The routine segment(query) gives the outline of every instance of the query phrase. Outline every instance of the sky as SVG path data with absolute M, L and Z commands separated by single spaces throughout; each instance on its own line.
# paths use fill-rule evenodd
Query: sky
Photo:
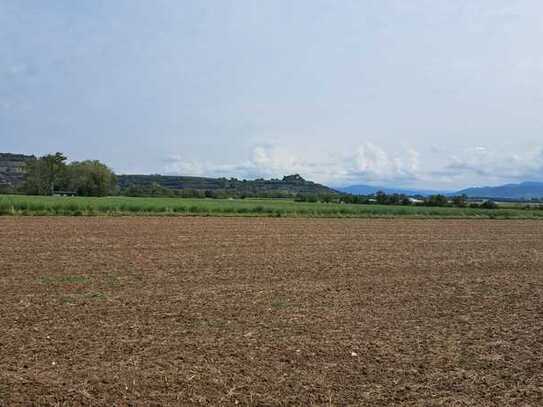
M 298 173 L 308 179 L 334 186 L 365 184 L 448 190 L 477 185 L 490 185 L 543 179 L 543 3 L 539 0 L 80 0 L 0 0 L 0 151 L 40 155 L 61 150 L 73 160 L 100 159 L 119 173 L 151 173 L 248 178 L 269 178 Z

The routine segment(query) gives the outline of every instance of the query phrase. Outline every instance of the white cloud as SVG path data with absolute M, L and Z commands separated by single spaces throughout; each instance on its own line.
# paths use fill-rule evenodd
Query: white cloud
M 166 164 L 165 170 L 164 170 L 166 174 L 180 174 L 188 176 L 206 176 L 206 170 L 205 166 L 197 162 L 184 159 L 184 157 L 180 155 L 173 155 L 168 157 L 163 160 Z
M 184 160 L 182 156 L 173 155 L 167 159 L 166 173 L 201 176 L 251 178 L 280 178 L 285 175 L 297 173 L 310 180 L 336 185 L 355 182 L 394 183 L 402 182 L 411 183 L 417 180 L 419 175 L 419 153 L 412 149 L 406 150 L 401 155 L 393 156 L 377 145 L 370 143 L 363 143 L 356 148 L 354 153 L 347 154 L 327 160 L 308 160 L 303 154 L 294 152 L 285 148 L 273 145 L 260 145 L 255 147 L 247 161 L 240 164 L 216 164 L 208 162 L 196 162 Z
M 450 190 L 474 185 L 495 184 L 528 180 L 535 180 L 543 178 L 543 147 L 514 152 L 499 150 L 480 145 L 466 149 L 455 155 L 445 155 L 445 150 L 437 150 L 430 148 L 425 156 L 415 149 L 405 149 L 392 154 L 376 144 L 364 142 L 351 152 L 325 160 L 311 160 L 303 154 L 277 145 L 258 145 L 253 149 L 249 158 L 241 164 L 218 164 L 211 162 L 198 162 L 186 160 L 181 156 L 172 156 L 167 159 L 166 173 L 171 174 L 218 177 L 257 178 L 280 178 L 285 175 L 297 173 L 310 180 L 336 186 L 341 185 L 366 183 L 375 185 L 404 186 L 423 188 L 442 188 Z M 432 167 L 427 163 L 431 162 L 437 163 Z
M 286 149 L 270 145 L 259 145 L 254 148 L 250 156 L 246 161 L 239 164 L 220 164 L 209 162 L 202 162 L 186 161 L 180 156 L 171 156 L 165 172 L 172 174 L 177 174 L 201 176 L 226 177 L 233 177 L 254 179 L 255 178 L 280 178 L 286 175 L 296 173 L 305 174 L 309 177 L 315 174 L 313 170 L 317 167 L 322 167 L 323 163 L 317 164 L 312 164 L 301 159 L 297 155 L 292 153 Z
M 450 161 L 446 166 L 444 170 L 452 176 L 460 177 L 467 176 L 483 178 L 493 181 L 508 180 L 523 180 L 543 177 L 543 148 L 532 149 L 524 152 L 497 151 L 482 147 L 474 147 L 476 148 L 466 150 L 462 157 L 451 156 Z
M 417 179 L 419 175 L 419 154 L 415 149 L 410 149 L 404 152 L 399 156 L 392 156 L 378 146 L 372 143 L 364 143 L 357 148 L 354 156 L 346 162 L 351 164 L 348 173 L 348 178 L 355 179 L 363 179 L 367 181 L 388 182 L 411 182 Z
M 252 156 L 250 160 L 245 167 L 247 171 L 251 172 L 255 175 L 262 176 L 279 176 L 286 175 L 285 172 L 291 173 L 296 172 L 303 172 L 305 165 L 298 157 L 281 148 L 270 146 L 258 146 L 253 149 Z

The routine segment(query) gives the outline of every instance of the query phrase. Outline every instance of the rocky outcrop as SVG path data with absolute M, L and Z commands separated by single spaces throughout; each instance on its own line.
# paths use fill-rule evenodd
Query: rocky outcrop
M 0 185 L 16 186 L 22 183 L 24 178 L 26 163 L 31 160 L 35 160 L 36 156 L 31 156 L 19 154 L 4 153 L 0 153 Z

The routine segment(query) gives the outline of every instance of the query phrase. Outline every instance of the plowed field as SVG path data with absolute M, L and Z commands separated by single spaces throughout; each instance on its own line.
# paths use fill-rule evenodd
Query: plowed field
M 0 218 L 0 405 L 110 405 L 393 406 L 543 406 L 543 223 L 536 221 L 446 220 L 346 220 L 230 218 L 13 218 Z

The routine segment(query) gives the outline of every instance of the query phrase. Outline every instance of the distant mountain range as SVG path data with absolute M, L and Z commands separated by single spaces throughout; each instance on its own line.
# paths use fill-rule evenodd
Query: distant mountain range
M 497 199 L 520 200 L 526 200 L 543 198 L 543 182 L 525 182 L 518 184 L 508 184 L 500 186 L 488 187 L 476 187 L 464 189 L 456 192 L 409 189 L 384 187 L 365 185 L 355 185 L 346 187 L 336 188 L 340 192 L 348 193 L 356 195 L 370 195 L 380 191 L 390 194 L 397 193 L 411 196 L 416 195 L 427 196 L 435 194 L 442 194 L 452 196 L 464 194 L 471 198 L 484 198 Z
M 460 195 L 464 194 L 470 197 L 474 197 L 498 199 L 500 198 L 507 199 L 526 200 L 543 198 L 543 182 L 525 182 L 518 184 L 508 184 L 500 186 L 490 187 L 477 187 L 465 189 L 457 192 L 456 194 Z

